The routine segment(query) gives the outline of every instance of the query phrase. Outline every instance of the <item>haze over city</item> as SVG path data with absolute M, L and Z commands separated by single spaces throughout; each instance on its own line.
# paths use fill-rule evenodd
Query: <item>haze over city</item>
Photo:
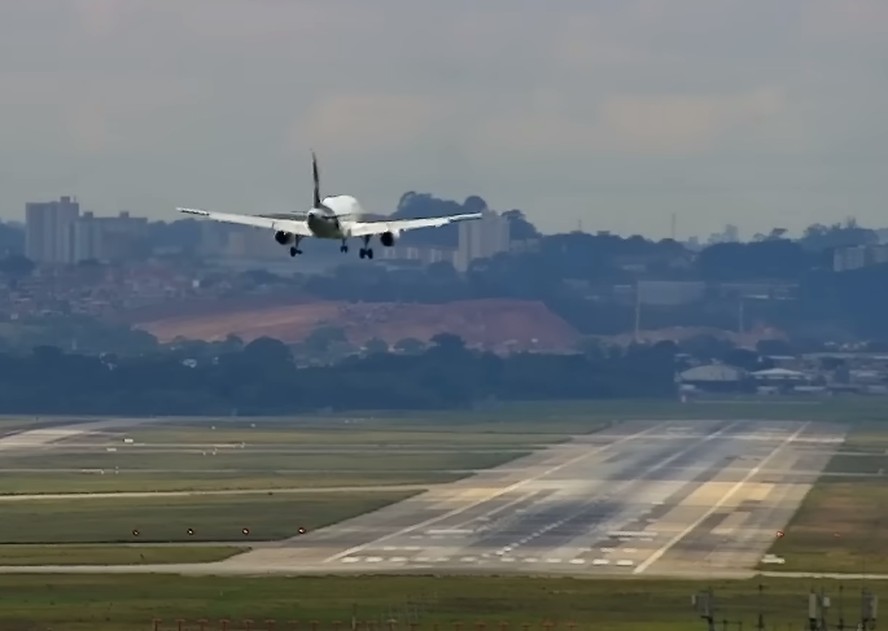
M 318 149 L 329 192 L 354 192 L 370 212 L 390 212 L 407 189 L 460 200 L 477 193 L 498 211 L 520 207 L 543 232 L 570 231 L 581 219 L 585 229 L 667 236 L 675 212 L 679 237 L 716 231 L 728 222 L 739 226 L 742 238 L 778 225 L 796 233 L 814 222 L 832 223 L 852 214 L 862 223 L 881 225 L 885 195 L 888 83 L 883 67 L 888 54 L 888 5 L 878 0 L 753 2 L 655 1 L 519 3 L 496 0 L 485 2 L 227 1 L 7 0 L 0 5 L 0 138 L 0 218 L 22 219 L 25 202 L 76 194 L 90 210 L 110 214 L 122 208 L 153 219 L 174 218 L 174 206 L 184 204 L 237 212 L 264 212 L 304 206 L 310 202 L 309 147 Z

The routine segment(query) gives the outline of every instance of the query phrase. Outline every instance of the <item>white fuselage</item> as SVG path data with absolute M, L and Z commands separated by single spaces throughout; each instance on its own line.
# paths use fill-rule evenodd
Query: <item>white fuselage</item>
M 307 213 L 306 220 L 308 227 L 316 238 L 335 239 L 341 239 L 348 238 L 348 233 L 347 226 L 344 226 L 338 217 L 328 208 L 314 208 Z

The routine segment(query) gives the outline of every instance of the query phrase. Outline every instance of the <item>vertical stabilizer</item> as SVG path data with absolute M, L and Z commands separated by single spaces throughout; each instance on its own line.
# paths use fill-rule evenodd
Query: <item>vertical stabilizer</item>
M 319 174 L 316 156 L 314 151 L 312 150 L 313 189 L 313 203 L 312 208 L 316 209 L 321 207 L 320 191 L 319 186 Z

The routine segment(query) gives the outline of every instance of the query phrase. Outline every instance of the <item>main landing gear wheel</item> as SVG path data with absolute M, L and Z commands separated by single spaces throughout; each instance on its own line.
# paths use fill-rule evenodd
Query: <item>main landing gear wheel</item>
M 348 246 L 344 244 L 340 247 L 340 251 L 343 253 L 347 253 L 349 248 L 348 247 Z
M 301 250 L 294 246 L 295 247 L 290 247 L 290 248 L 289 252 L 291 257 L 295 257 L 298 254 L 302 254 Z
M 366 235 L 362 237 L 364 247 L 361 248 L 359 255 L 361 259 L 365 258 L 373 259 L 373 250 L 369 246 L 371 235 Z

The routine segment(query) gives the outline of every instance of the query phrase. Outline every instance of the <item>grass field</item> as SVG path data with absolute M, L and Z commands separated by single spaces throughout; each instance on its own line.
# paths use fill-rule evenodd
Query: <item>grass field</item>
M 422 424 L 442 424 L 453 426 L 506 423 L 513 425 L 528 424 L 538 427 L 574 427 L 617 420 L 639 419 L 666 420 L 722 419 L 799 420 L 846 422 L 888 421 L 888 397 L 833 397 L 829 399 L 803 398 L 727 397 L 716 399 L 696 399 L 685 403 L 669 400 L 559 401 L 535 401 L 504 404 L 495 408 L 458 412 L 385 412 L 357 411 L 346 414 L 329 415 L 318 419 L 345 418 L 382 418 L 390 427 L 414 426 Z
M 359 493 L 317 494 L 297 494 L 182 497 L 40 500 L 15 501 L 3 504 L 0 522 L 0 543 L 91 543 L 147 541 L 235 541 L 242 543 L 251 541 L 280 539 L 296 535 L 299 527 L 313 530 L 409 497 L 411 492 L 368 492 Z M 241 528 L 249 528 L 249 536 L 244 536 Z M 139 537 L 132 536 L 133 528 L 139 531 Z M 187 534 L 188 528 L 194 529 L 194 535 Z
M 513 631 L 525 624 L 535 631 L 543 631 L 542 623 L 549 621 L 565 631 L 575 622 L 577 631 L 676 631 L 706 627 L 691 607 L 690 596 L 708 584 L 638 580 L 614 581 L 564 579 L 439 577 L 307 578 L 187 578 L 167 576 L 65 576 L 27 575 L 0 577 L 0 628 L 9 631 L 51 628 L 55 631 L 128 631 L 152 628 L 152 617 L 167 621 L 159 629 L 175 630 L 177 617 L 191 621 L 187 629 L 198 629 L 194 621 L 202 618 L 214 621 L 231 619 L 230 629 L 245 629 L 243 619 L 253 620 L 253 629 L 266 629 L 265 619 L 277 620 L 276 629 L 312 629 L 311 621 L 319 621 L 318 631 L 334 630 L 333 621 L 341 621 L 345 630 L 353 614 L 359 623 L 373 621 L 377 629 L 388 629 L 387 618 L 397 618 L 397 628 L 408 631 L 410 622 L 417 622 L 417 631 L 435 627 L 449 631 L 459 622 L 465 631 L 497 630 L 501 622 L 509 622 Z M 719 582 L 712 584 L 716 596 L 718 629 L 726 619 L 732 628 L 753 628 L 761 605 L 767 629 L 803 629 L 807 592 L 813 585 L 797 581 L 767 580 L 760 600 L 755 582 Z M 846 587 L 844 601 L 849 620 L 853 620 L 859 604 L 857 591 Z M 817 583 L 831 590 L 834 599 L 831 619 L 835 622 L 838 603 L 835 583 Z M 285 624 L 297 619 L 299 627 Z
M 35 545 L 0 545 L 0 565 L 28 566 L 33 565 L 101 565 L 195 563 L 218 561 L 250 549 L 246 547 L 224 546 L 177 546 L 101 545 L 48 545 L 39 544 Z
M 464 477 L 464 473 L 426 472 L 406 473 L 398 472 L 348 473 L 322 472 L 300 472 L 288 473 L 266 472 L 250 473 L 235 471 L 178 472 L 110 471 L 105 473 L 72 471 L 57 471 L 13 473 L 0 469 L 0 495 L 36 495 L 53 493 L 182 492 L 294 489 L 306 488 L 355 487 L 380 488 L 402 485 L 429 485 L 445 483 Z M 0 510 L 6 504 L 0 503 Z
M 490 441 L 487 434 L 476 435 L 456 432 L 420 433 L 429 446 L 412 437 L 381 432 L 316 431 L 305 434 L 283 430 L 241 430 L 228 428 L 212 438 L 222 440 L 210 442 L 190 428 L 145 429 L 159 433 L 168 445 L 123 444 L 121 438 L 114 438 L 115 452 L 105 451 L 110 440 L 96 446 L 60 447 L 35 453 L 5 453 L 0 472 L 0 494 L 130 491 L 169 491 L 389 485 L 445 483 L 470 474 L 474 470 L 487 468 L 510 461 L 541 445 L 565 439 L 565 435 L 504 435 Z
M 86 448 L 77 452 L 50 450 L 24 455 L 4 454 L 0 479 L 0 493 L 51 493 L 64 492 L 253 489 L 356 485 L 361 486 L 440 483 L 470 475 L 474 470 L 490 468 L 524 455 L 529 451 L 506 451 L 474 452 L 470 450 L 420 453 L 400 453 L 396 450 L 370 447 L 348 452 L 332 450 L 326 453 L 248 448 L 211 451 L 175 450 L 145 452 L 122 445 L 118 452 Z
M 6 451 L 0 467 L 0 494 L 20 494 L 127 491 L 176 491 L 242 489 L 272 489 L 331 486 L 379 486 L 445 483 L 512 460 L 540 447 L 567 439 L 569 434 L 505 424 L 464 428 L 457 430 L 428 426 L 417 429 L 398 429 L 338 424 L 316 427 L 317 419 L 292 419 L 166 419 L 59 443 L 41 451 Z M 602 428 L 604 423 L 584 423 L 584 432 Z
M 300 428 L 311 430 L 356 427 L 376 431 L 386 429 L 418 432 L 427 430 L 448 432 L 456 428 L 475 434 L 487 432 L 501 433 L 570 434 L 592 431 L 615 420 L 636 419 L 731 419 L 754 418 L 768 420 L 797 420 L 801 418 L 817 421 L 859 422 L 888 420 L 888 397 L 834 397 L 829 399 L 797 398 L 722 397 L 718 399 L 697 399 L 684 403 L 671 400 L 527 401 L 505 403 L 473 410 L 411 411 L 356 410 L 323 414 L 305 414 L 283 417 L 224 417 L 211 419 L 196 417 L 174 417 L 162 421 L 203 429 L 215 423 L 247 428 L 253 423 L 267 427 L 278 426 L 290 430 Z M 48 419 L 29 416 L 0 416 L 0 433 L 6 424 L 42 422 Z
M 430 451 L 419 453 L 398 453 L 398 449 L 382 449 L 369 446 L 345 452 L 333 449 L 326 453 L 314 453 L 304 450 L 246 448 L 211 451 L 174 449 L 145 451 L 122 445 L 117 453 L 101 450 L 70 452 L 59 451 L 34 453 L 26 455 L 4 454 L 3 469 L 52 469 L 75 470 L 98 469 L 109 471 L 116 469 L 135 471 L 234 471 L 246 473 L 265 471 L 282 471 L 298 473 L 323 471 L 352 473 L 438 471 L 481 469 L 508 461 L 528 452 L 515 450 L 482 452 L 464 451 Z
M 597 430 L 603 427 L 603 423 L 561 424 L 557 427 L 542 426 L 535 429 L 525 423 L 486 423 L 457 428 L 433 426 L 401 429 L 387 427 L 385 420 L 376 420 L 366 423 L 345 424 L 328 422 L 324 425 L 311 426 L 259 419 L 247 421 L 225 420 L 195 420 L 177 423 L 173 428 L 165 424 L 136 427 L 125 434 L 137 442 L 144 443 L 212 445 L 218 444 L 283 445 L 311 447 L 338 446 L 427 447 L 442 449 L 455 449 L 469 446 L 475 449 L 518 448 L 555 442 L 571 434 Z
M 836 475 L 843 473 L 875 473 L 884 465 L 888 471 L 888 465 L 883 454 L 888 446 L 888 425 L 883 429 L 871 424 L 862 424 L 850 431 L 844 444 L 832 458 L 824 473 L 806 497 L 802 505 L 785 530 L 785 536 L 775 542 L 770 552 L 786 558 L 783 566 L 766 566 L 770 570 L 847 572 L 858 573 L 888 573 L 888 558 L 882 553 L 888 546 L 888 494 L 884 480 L 876 478 L 849 478 Z
M 840 452 L 834 456 L 826 469 L 826 473 L 850 473 L 884 475 L 888 473 L 888 423 L 883 424 L 871 423 L 861 423 L 850 432 Z

